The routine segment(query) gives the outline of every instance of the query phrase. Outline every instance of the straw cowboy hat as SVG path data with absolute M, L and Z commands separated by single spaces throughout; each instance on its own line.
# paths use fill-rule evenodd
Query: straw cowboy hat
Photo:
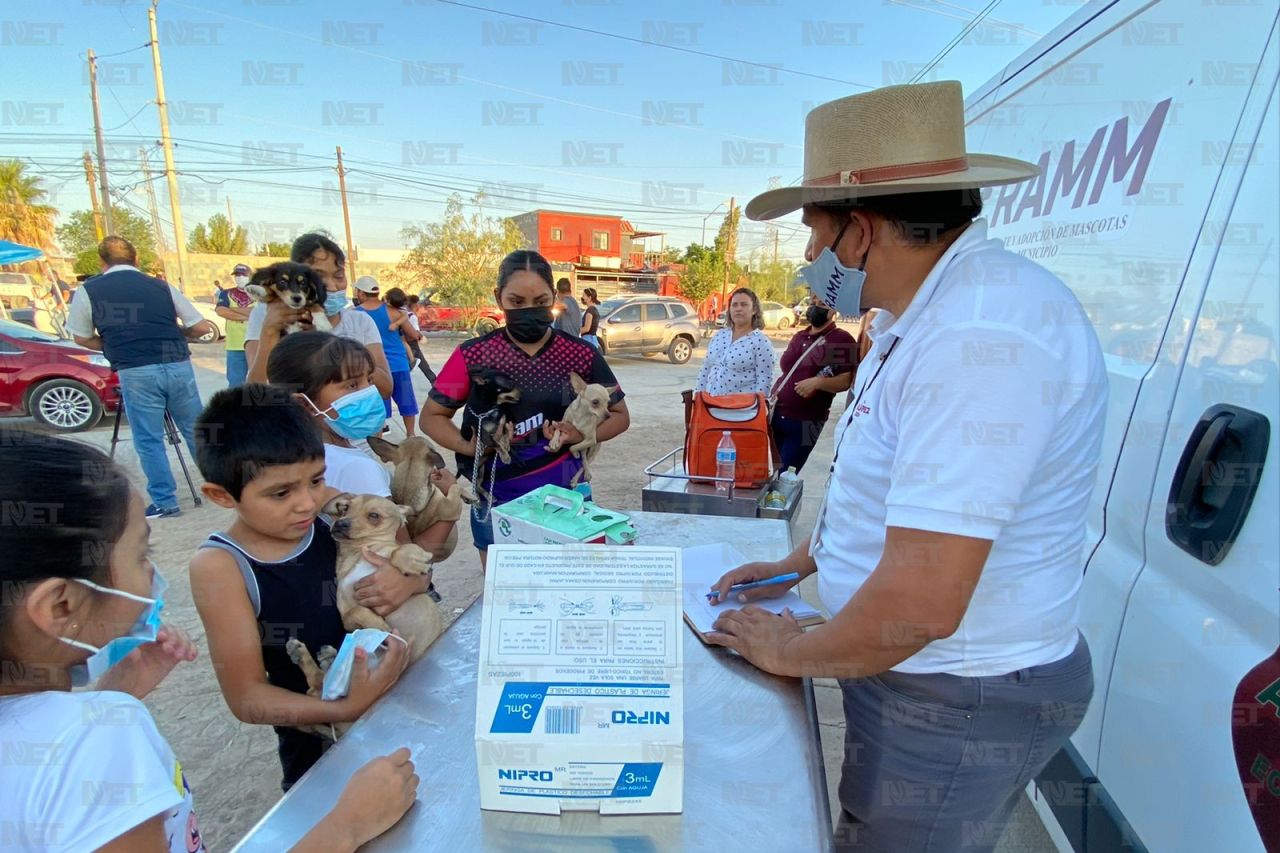
M 747 218 L 768 221 L 799 209 L 806 204 L 832 202 L 899 193 L 973 188 L 1014 183 L 1037 176 L 1038 168 L 1031 163 L 1011 158 L 966 152 L 963 92 L 958 80 L 887 87 L 825 103 L 811 110 L 806 117 L 803 184 L 770 190 L 753 198 L 745 207 Z

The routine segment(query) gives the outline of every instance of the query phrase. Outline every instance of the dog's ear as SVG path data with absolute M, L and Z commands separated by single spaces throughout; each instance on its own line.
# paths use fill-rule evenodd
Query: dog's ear
M 327 290 L 319 274 L 309 267 L 306 267 L 309 284 L 308 291 L 309 300 L 313 304 L 323 304 L 327 296 Z
M 394 465 L 400 464 L 401 459 L 401 448 L 397 445 L 391 443 L 379 437 L 371 436 L 366 439 L 369 446 L 380 459 L 385 462 Z
M 255 270 L 244 290 L 259 301 L 269 301 L 274 294 L 270 284 L 273 275 L 274 265 Z
M 442 469 L 446 467 L 446 463 L 442 455 L 433 447 L 428 450 L 427 455 L 427 459 L 431 467 L 435 469 Z
M 414 511 L 412 507 L 405 505 L 396 505 L 396 508 L 400 515 L 402 524 L 407 524 L 409 519 L 414 516 Z
M 578 374 L 575 372 L 570 372 L 570 380 L 571 386 L 575 394 L 581 395 L 587 386 L 588 383 Z
M 610 398 L 617 393 L 620 388 L 619 384 L 609 386 L 605 386 L 605 389 Z
M 343 493 L 336 496 L 326 503 L 321 512 L 334 518 L 343 518 L 349 510 L 354 496 L 349 493 Z

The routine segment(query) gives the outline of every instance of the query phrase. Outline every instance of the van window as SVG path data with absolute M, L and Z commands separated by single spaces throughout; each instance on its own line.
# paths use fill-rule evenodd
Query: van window
M 645 310 L 645 317 L 646 321 L 666 320 L 668 317 L 667 306 L 659 303 L 649 303 L 644 306 Z
M 690 313 L 688 308 L 684 304 L 674 303 L 667 306 L 673 318 L 677 318 L 686 316 Z

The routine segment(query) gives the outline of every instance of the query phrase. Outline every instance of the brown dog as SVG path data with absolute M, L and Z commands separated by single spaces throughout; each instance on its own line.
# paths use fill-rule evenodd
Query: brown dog
M 609 397 L 617 390 L 617 386 L 605 386 L 593 383 L 589 384 L 576 373 L 570 373 L 571 386 L 577 395 L 566 411 L 563 420 L 576 428 L 583 436 L 583 440 L 570 447 L 570 452 L 582 459 L 583 467 L 570 483 L 570 488 L 575 487 L 581 478 L 590 481 L 589 466 L 599 451 L 599 444 L 596 437 L 597 427 L 609 417 Z M 555 431 L 548 443 L 548 450 L 555 453 L 563 444 L 562 432 Z
M 455 483 L 446 494 L 429 480 L 433 470 L 445 468 L 445 460 L 427 438 L 413 435 L 397 446 L 378 437 L 370 437 L 367 444 L 384 461 L 394 466 L 391 483 L 392 498 L 407 509 L 409 534 L 412 539 L 438 522 L 460 520 L 464 505 L 474 500 L 460 483 Z M 442 561 L 452 554 L 456 547 L 458 535 L 455 529 L 433 555 L 434 561 Z
M 354 587 L 356 582 L 374 572 L 375 568 L 362 555 L 366 545 L 375 553 L 389 560 L 395 568 L 406 574 L 428 574 L 432 564 L 427 553 L 415 544 L 396 544 L 396 532 L 405 523 L 407 510 L 389 499 L 370 495 L 342 494 L 332 499 L 321 511 L 333 518 L 331 532 L 339 551 L 335 571 L 338 587 L 337 602 L 345 630 L 372 628 L 387 631 L 395 630 L 410 645 L 410 662 L 417 661 L 442 631 L 443 619 L 439 606 L 425 593 L 412 596 L 385 619 L 356 601 Z M 325 673 L 333 658 L 331 647 L 322 648 L 319 665 L 301 642 L 293 638 L 285 645 L 290 657 L 303 671 L 309 686 L 308 695 L 319 695 Z M 329 735 L 331 728 L 322 726 L 301 728 Z M 334 726 L 332 730 L 340 736 L 345 727 Z

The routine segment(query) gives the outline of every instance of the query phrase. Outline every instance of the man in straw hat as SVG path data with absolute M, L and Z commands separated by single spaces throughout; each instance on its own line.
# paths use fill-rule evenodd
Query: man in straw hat
M 1100 453 L 1107 386 L 1101 351 L 1089 320 L 1071 292 L 1055 275 L 988 238 L 980 189 L 1022 181 L 1038 174 L 1031 163 L 966 151 L 962 91 L 957 81 L 887 87 L 822 105 L 807 115 L 803 184 L 762 193 L 746 206 L 748 217 L 764 221 L 801 209 L 810 235 L 803 274 L 817 298 L 848 317 L 879 308 L 869 330 L 873 349 L 856 374 L 853 398 L 836 431 L 833 469 L 812 539 L 778 563 L 750 563 L 726 574 L 715 587 L 731 604 L 776 593 L 788 583 L 737 593 L 729 585 L 791 572 L 813 575 L 831 621 L 806 633 L 792 619 L 749 607 L 724 613 L 713 637 L 769 673 L 840 678 L 847 726 L 837 844 L 844 850 L 923 851 L 992 850 L 1022 790 L 1077 728 L 1092 694 L 1091 658 L 1076 623 L 1087 513 Z

